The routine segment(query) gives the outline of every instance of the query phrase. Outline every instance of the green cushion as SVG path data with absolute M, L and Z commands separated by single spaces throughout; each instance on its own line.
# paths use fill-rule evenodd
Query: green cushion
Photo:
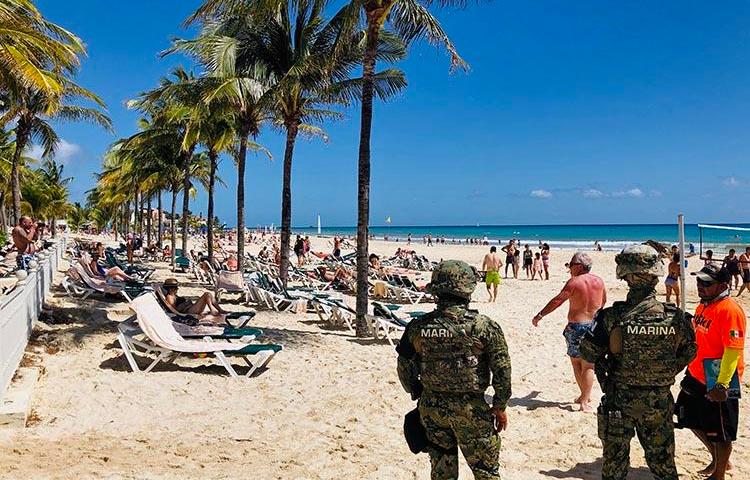
M 262 335 L 262 330 L 255 328 L 241 328 L 225 327 L 223 334 L 223 337 L 236 337 L 253 336 L 257 337 Z
M 275 353 L 281 351 L 283 347 L 281 345 L 273 344 L 250 344 L 239 350 L 227 351 L 223 352 L 227 355 L 242 355 L 255 354 L 266 351 L 272 351 Z

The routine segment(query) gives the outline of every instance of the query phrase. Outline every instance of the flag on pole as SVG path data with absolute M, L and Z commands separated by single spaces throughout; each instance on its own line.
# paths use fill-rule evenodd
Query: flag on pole
M 391 222 L 391 218 L 389 215 L 386 219 L 386 222 L 390 224 Z

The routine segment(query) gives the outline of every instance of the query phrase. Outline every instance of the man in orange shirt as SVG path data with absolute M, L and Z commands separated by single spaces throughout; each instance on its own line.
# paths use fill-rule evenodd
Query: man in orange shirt
M 695 359 L 688 365 L 686 376 L 681 383 L 681 391 L 676 402 L 677 426 L 681 428 L 690 428 L 708 449 L 712 459 L 711 464 L 701 473 L 709 475 L 711 480 L 724 480 L 732 449 L 732 442 L 736 440 L 738 423 L 739 403 L 737 398 L 730 398 L 727 390 L 735 371 L 741 382 L 744 366 L 743 352 L 746 327 L 746 318 L 742 309 L 729 295 L 729 284 L 731 277 L 728 271 L 715 264 L 710 264 L 695 273 L 698 291 L 701 302 L 697 308 L 693 319 L 698 349 Z M 707 380 L 705 365 L 710 360 L 720 361 L 720 369 L 713 388 L 707 390 L 707 384 L 715 382 Z

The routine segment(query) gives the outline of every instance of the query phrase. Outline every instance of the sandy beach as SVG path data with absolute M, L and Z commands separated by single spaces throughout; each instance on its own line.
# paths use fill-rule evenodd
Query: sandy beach
M 313 316 L 259 312 L 252 323 L 265 331 L 268 340 L 285 346 L 266 370 L 250 379 L 230 379 L 211 359 L 181 360 L 144 375 L 131 372 L 115 339 L 116 324 L 131 315 L 125 303 L 69 299 L 57 288 L 49 302 L 55 324 L 39 323 L 23 363 L 40 365 L 44 372 L 34 392 L 32 422 L 24 431 L 0 431 L 0 478 L 217 479 L 429 479 L 429 457 L 410 454 L 401 434 L 403 415 L 414 406 L 397 381 L 395 351 L 388 343 L 357 339 L 347 331 L 324 329 Z M 573 251 L 551 251 L 551 281 L 512 280 L 502 280 L 497 304 L 488 304 L 484 286 L 478 286 L 471 306 L 502 324 L 508 342 L 513 366 L 513 396 L 509 407 L 509 429 L 502 434 L 501 470 L 504 480 L 600 479 L 601 447 L 596 434 L 596 415 L 579 413 L 572 402 L 577 393 L 563 339 L 564 307 L 546 318 L 538 329 L 531 325 L 532 316 L 560 289 L 568 277 L 564 265 Z M 677 431 L 677 465 L 683 479 L 696 479 L 709 458 L 691 432 Z M 740 433 L 732 458 L 735 467 L 731 479 L 750 477 L 750 400 L 741 400 Z M 414 249 L 432 260 L 459 258 L 478 266 L 488 246 L 414 245 Z M 625 298 L 626 285 L 615 278 L 614 252 L 593 252 L 594 272 L 605 280 L 610 302 Z M 633 441 L 631 479 L 650 479 L 641 450 Z M 203 291 L 190 274 L 176 274 L 188 296 Z M 371 251 L 388 256 L 404 243 L 371 242 Z M 694 311 L 697 298 L 694 282 L 688 280 L 688 311 Z M 330 251 L 327 239 L 313 239 L 313 250 Z M 153 278 L 172 276 L 163 262 Z M 462 460 L 461 478 L 473 478 Z M 407 306 L 411 310 L 432 309 L 432 304 Z M 698 270 L 698 258 L 690 259 L 689 271 Z M 229 298 L 226 309 L 243 309 Z M 747 297 L 740 300 L 746 312 L 750 304 Z M 658 288 L 663 299 L 663 283 Z

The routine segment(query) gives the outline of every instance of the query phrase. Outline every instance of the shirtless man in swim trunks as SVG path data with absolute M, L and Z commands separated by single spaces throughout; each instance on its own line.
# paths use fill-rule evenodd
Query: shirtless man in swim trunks
M 485 280 L 488 293 L 490 298 L 488 302 L 495 302 L 497 297 L 497 292 L 500 281 L 500 268 L 504 265 L 496 253 L 497 249 L 494 245 L 490 249 L 490 253 L 486 254 L 483 261 L 482 270 L 486 272 Z
M 551 300 L 532 320 L 533 326 L 538 326 L 541 319 L 562 305 L 565 301 L 569 301 L 568 323 L 563 333 L 567 344 L 567 353 L 570 358 L 576 381 L 579 387 L 581 394 L 575 401 L 583 412 L 593 412 L 593 406 L 591 400 L 591 395 L 594 382 L 594 365 L 583 360 L 579 348 L 581 339 L 590 326 L 595 315 L 606 303 L 606 291 L 603 280 L 590 272 L 592 264 L 591 258 L 585 253 L 579 252 L 574 254 L 569 264 L 571 277 L 558 295 Z
M 19 224 L 12 230 L 12 238 L 15 247 L 18 252 L 17 259 L 17 264 L 18 268 L 25 268 L 25 256 L 32 255 L 36 250 L 35 242 L 37 238 L 34 223 L 30 217 L 26 216 L 22 216 L 19 220 Z

